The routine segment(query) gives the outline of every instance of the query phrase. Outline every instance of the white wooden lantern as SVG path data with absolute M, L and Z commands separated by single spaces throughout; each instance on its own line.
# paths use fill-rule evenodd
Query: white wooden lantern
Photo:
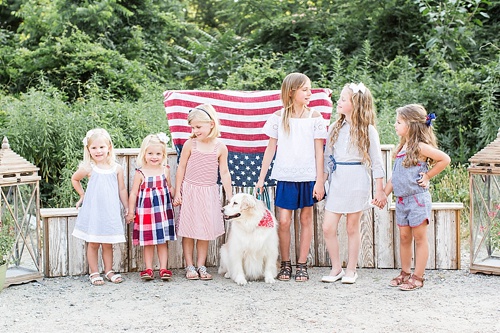
M 468 169 L 469 174 L 470 196 L 470 218 L 469 222 L 470 230 L 470 272 L 475 273 L 500 274 L 500 128 L 496 139 L 469 159 L 470 165 Z
M 9 146 L 7 138 L 4 137 L 0 151 L 0 217 L 3 223 L 13 226 L 15 241 L 8 262 L 8 268 L 6 276 L 5 286 L 37 280 L 43 278 L 42 255 L 41 250 L 42 246 L 41 231 L 39 181 L 38 168 L 11 150 Z

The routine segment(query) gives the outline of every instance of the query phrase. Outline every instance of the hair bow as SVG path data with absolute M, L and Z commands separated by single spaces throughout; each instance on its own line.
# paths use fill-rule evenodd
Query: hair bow
M 94 131 L 93 130 L 89 130 L 86 134 L 86 135 L 82 141 L 85 147 L 86 147 L 88 143 L 88 139 L 94 134 Z
M 353 92 L 355 94 L 359 92 L 361 92 L 363 95 L 366 91 L 366 88 L 364 84 L 361 82 L 358 84 L 353 83 L 349 84 L 349 87 Z
M 158 139 L 165 144 L 167 144 L 169 142 L 169 138 L 165 133 L 161 132 L 157 134 Z
M 432 121 L 437 118 L 436 117 L 435 113 L 432 113 L 426 116 L 426 125 L 429 126 L 427 127 L 432 126 Z

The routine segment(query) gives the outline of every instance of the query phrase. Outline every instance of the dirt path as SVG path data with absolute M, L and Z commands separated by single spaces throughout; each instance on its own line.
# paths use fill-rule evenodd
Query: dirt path
M 148 283 L 140 280 L 137 273 L 124 274 L 126 281 L 120 285 L 107 284 L 101 287 L 90 287 L 87 276 L 46 279 L 39 283 L 35 282 L 6 288 L 0 294 L 0 332 L 156 332 L 160 331 L 179 332 L 402 332 L 500 332 L 500 277 L 469 273 L 465 270 L 451 271 L 427 271 L 425 287 L 417 291 L 405 292 L 387 286 L 389 280 L 397 274 L 398 270 L 370 269 L 360 269 L 358 282 L 354 285 L 328 284 L 320 282 L 321 276 L 328 273 L 328 268 L 311 268 L 311 281 L 304 283 L 280 282 L 270 285 L 258 281 L 242 287 L 214 273 L 214 281 L 187 281 L 183 276 L 183 270 L 175 270 L 173 279 L 167 283 L 157 279 Z M 213 274 L 216 268 L 208 268 Z

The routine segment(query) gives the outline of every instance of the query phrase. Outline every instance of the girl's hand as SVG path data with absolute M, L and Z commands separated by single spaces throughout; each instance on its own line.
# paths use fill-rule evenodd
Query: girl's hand
M 254 192 L 255 196 L 259 195 L 263 193 L 264 182 L 260 180 L 256 183 L 256 184 L 254 188 Z
M 313 197 L 317 199 L 316 200 L 320 201 L 323 199 L 325 192 L 324 188 L 324 184 L 321 182 L 319 182 L 317 181 L 314 186 L 313 193 Z
M 76 208 L 78 209 L 83 202 L 84 196 L 85 195 L 82 195 L 79 200 L 78 200 L 76 204 Z
M 387 197 L 383 189 L 378 191 L 376 191 L 375 197 L 372 201 L 371 203 L 380 209 L 382 209 L 387 203 Z
M 178 206 L 182 204 L 182 198 L 180 194 L 176 194 L 173 201 L 173 206 Z
M 421 187 L 428 188 L 430 184 L 430 179 L 426 172 L 425 174 L 424 172 L 420 173 L 421 177 L 417 182 Z
M 129 223 L 133 222 L 134 218 L 135 218 L 134 214 L 127 214 L 126 216 L 126 220 L 127 224 L 131 224 Z

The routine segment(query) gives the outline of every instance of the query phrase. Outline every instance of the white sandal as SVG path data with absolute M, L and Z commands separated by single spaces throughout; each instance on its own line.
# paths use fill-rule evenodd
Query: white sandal
M 95 272 L 90 274 L 89 273 L 89 278 L 92 285 L 96 286 L 100 286 L 104 285 L 104 281 L 102 277 L 101 277 L 99 272 Z
M 105 278 L 109 281 L 113 283 L 118 284 L 124 281 L 121 275 L 119 274 L 115 274 L 115 273 L 112 269 L 105 274 Z M 110 279 L 109 276 L 110 274 L 113 274 Z

